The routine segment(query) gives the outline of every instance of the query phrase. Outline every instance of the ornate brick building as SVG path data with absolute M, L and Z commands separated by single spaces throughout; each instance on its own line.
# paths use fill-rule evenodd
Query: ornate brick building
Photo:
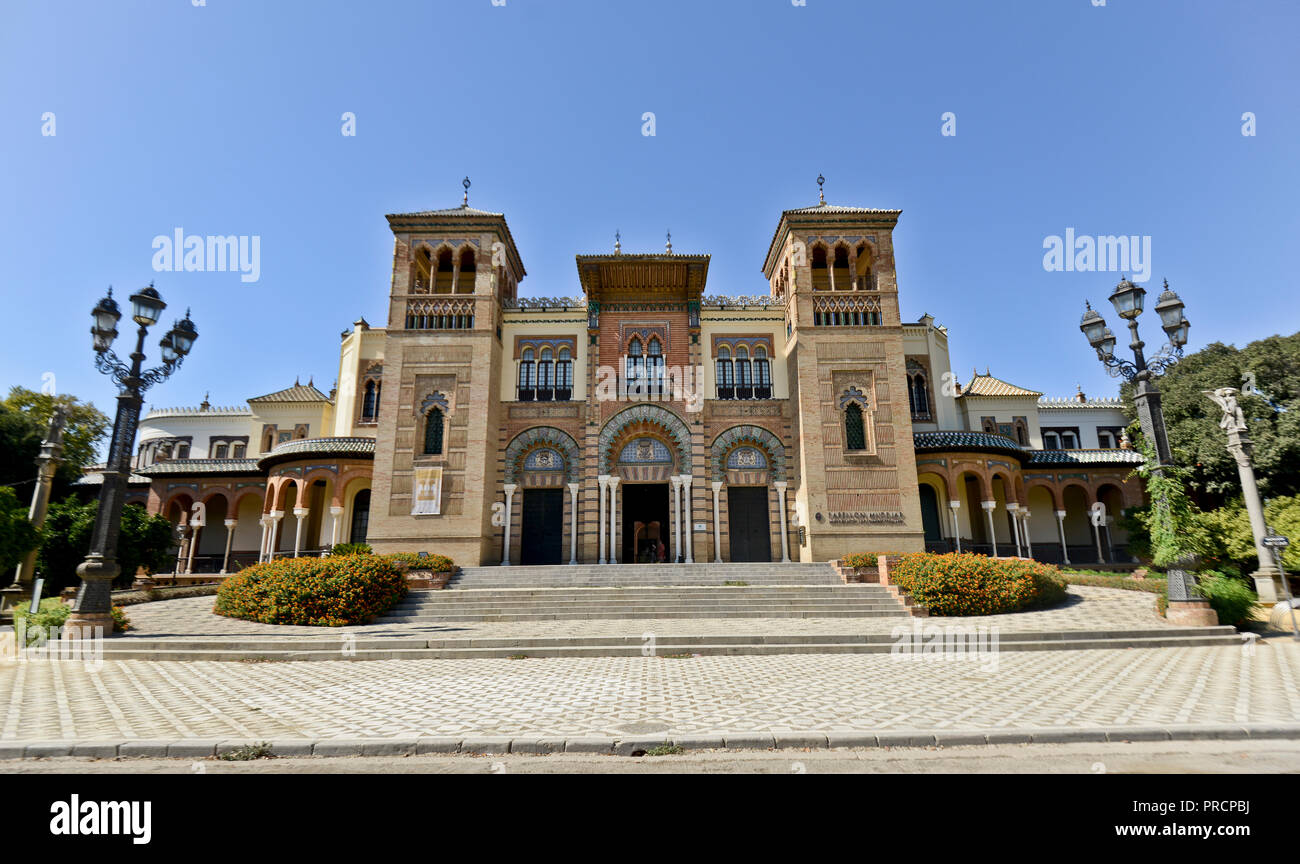
M 525 269 L 504 215 L 467 206 L 387 216 L 395 241 L 387 320 L 381 329 L 359 319 L 342 337 L 337 387 L 329 395 L 302 383 L 235 408 L 154 411 L 143 421 L 134 486 L 138 500 L 181 526 L 180 568 L 219 570 L 272 554 L 295 554 L 361 538 L 383 551 L 439 551 L 464 564 L 668 561 L 824 561 L 852 552 L 961 548 L 1055 559 L 1114 558 L 1123 538 L 1091 524 L 1086 511 L 1099 500 L 1112 518 L 1141 500 L 1118 400 L 1050 400 L 986 374 L 958 385 L 948 362 L 948 331 L 927 314 L 915 323 L 901 321 L 892 236 L 901 212 L 825 204 L 782 212 L 763 265 L 767 293 L 743 298 L 712 294 L 707 286 L 710 256 L 665 252 L 577 255 L 578 298 L 521 298 Z

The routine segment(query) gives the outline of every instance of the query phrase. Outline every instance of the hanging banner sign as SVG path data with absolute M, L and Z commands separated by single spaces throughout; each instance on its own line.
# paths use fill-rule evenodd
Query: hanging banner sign
M 414 486 L 412 498 L 412 515 L 435 515 L 440 514 L 443 473 L 443 467 L 417 467 L 414 471 Z

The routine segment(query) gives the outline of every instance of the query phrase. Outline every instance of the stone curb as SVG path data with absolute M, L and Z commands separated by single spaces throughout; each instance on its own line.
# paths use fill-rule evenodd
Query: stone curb
M 902 730 L 895 732 L 729 732 L 708 734 L 614 737 L 592 736 L 568 738 L 540 735 L 506 736 L 297 739 L 271 739 L 272 754 L 284 757 L 318 756 L 323 757 L 392 756 L 439 754 L 483 755 L 575 753 L 628 756 L 663 745 L 674 745 L 688 751 L 719 750 L 782 750 L 980 746 L 1009 744 L 1125 743 L 1130 742 L 1209 740 L 1300 740 L 1300 724 L 1209 724 L 1171 727 L 1049 728 L 1045 729 Z M 255 742 L 196 738 L 192 739 L 137 739 L 0 741 L 0 760 L 71 757 L 92 758 L 211 758 Z

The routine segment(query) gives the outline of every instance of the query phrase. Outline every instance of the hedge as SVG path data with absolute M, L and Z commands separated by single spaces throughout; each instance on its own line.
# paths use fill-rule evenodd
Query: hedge
M 405 563 L 383 555 L 356 554 L 321 558 L 286 558 L 253 565 L 226 579 L 218 589 L 214 612 L 220 615 L 271 624 L 291 624 L 315 626 L 340 626 L 365 623 L 390 609 L 406 596 Z
M 873 568 L 878 566 L 878 556 L 873 553 L 860 553 L 847 555 L 840 561 L 841 565 L 847 568 Z
M 971 553 L 932 554 L 916 553 L 902 556 L 897 567 L 891 569 L 890 580 L 911 595 L 916 602 L 937 616 L 975 616 L 1013 612 L 1037 606 L 1051 605 L 1065 599 L 1066 582 L 1056 566 L 1015 559 L 995 559 Z

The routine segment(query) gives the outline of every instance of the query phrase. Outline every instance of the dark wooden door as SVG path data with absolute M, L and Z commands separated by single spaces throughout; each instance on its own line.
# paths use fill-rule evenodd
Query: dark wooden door
M 520 560 L 522 564 L 562 564 L 564 539 L 563 528 L 563 489 L 525 489 L 523 494 Z
M 771 562 L 771 546 L 768 504 L 768 491 L 766 487 L 728 487 L 728 530 L 730 546 L 730 560 L 734 562 Z

